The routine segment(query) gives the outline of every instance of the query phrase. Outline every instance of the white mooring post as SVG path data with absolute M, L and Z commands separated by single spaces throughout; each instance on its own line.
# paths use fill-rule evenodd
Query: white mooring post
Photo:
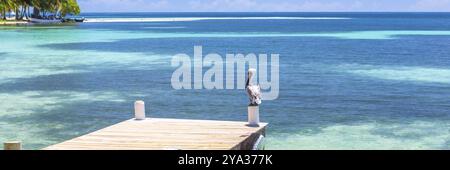
M 20 150 L 22 149 L 21 144 L 21 142 L 19 141 L 7 141 L 9 142 L 5 142 L 4 145 L 4 150 Z
M 259 118 L 259 106 L 248 106 L 248 120 L 249 126 L 259 126 L 260 121 Z
M 145 111 L 145 102 L 140 100 L 135 102 L 135 119 L 138 120 L 144 120 L 146 118 Z

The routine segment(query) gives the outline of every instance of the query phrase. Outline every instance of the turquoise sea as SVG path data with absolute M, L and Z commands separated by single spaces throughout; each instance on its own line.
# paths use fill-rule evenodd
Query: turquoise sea
M 183 53 L 193 55 L 194 46 L 201 45 L 204 53 L 220 53 L 223 57 L 227 53 L 280 53 L 280 97 L 276 100 L 263 102 L 261 106 L 261 120 L 270 123 L 267 135 L 267 149 L 450 149 L 450 13 L 85 13 L 88 23 L 58 25 L 0 26 L 0 141 L 13 140 L 22 140 L 26 149 L 37 149 L 85 134 L 133 117 L 133 102 L 139 99 L 145 100 L 149 117 L 228 120 L 246 121 L 248 100 L 244 90 L 173 90 L 170 80 L 175 69 L 170 62 L 174 54 Z

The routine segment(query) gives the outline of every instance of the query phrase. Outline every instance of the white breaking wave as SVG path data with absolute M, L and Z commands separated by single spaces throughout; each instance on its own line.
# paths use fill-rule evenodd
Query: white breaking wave
M 398 67 L 390 66 L 381 66 L 359 65 L 341 65 L 340 69 L 346 70 L 346 72 L 362 76 L 370 77 L 380 79 L 402 81 L 422 82 L 431 83 L 437 83 L 450 84 L 450 69 L 434 68 L 422 67 L 418 67 L 396 66 Z
M 177 22 L 190 21 L 211 20 L 331 20 L 346 19 L 350 19 L 352 18 L 334 17 L 174 17 L 170 18 L 89 18 L 84 21 L 87 22 Z

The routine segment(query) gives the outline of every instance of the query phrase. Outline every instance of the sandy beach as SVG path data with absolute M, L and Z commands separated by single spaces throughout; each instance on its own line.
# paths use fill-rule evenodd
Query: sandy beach
M 13 19 L 8 19 L 6 20 L 0 20 L 0 25 L 12 25 L 23 24 L 27 24 L 30 22 L 26 20 L 18 21 L 17 21 Z

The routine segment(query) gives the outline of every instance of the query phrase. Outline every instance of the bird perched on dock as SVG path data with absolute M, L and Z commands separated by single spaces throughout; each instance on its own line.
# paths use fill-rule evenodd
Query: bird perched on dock
M 250 105 L 248 106 L 257 106 L 261 104 L 261 89 L 259 85 L 253 85 L 252 80 L 253 82 L 253 79 L 256 74 L 256 69 L 252 69 L 252 68 L 248 70 L 248 77 L 246 83 L 246 90 L 250 100 Z

